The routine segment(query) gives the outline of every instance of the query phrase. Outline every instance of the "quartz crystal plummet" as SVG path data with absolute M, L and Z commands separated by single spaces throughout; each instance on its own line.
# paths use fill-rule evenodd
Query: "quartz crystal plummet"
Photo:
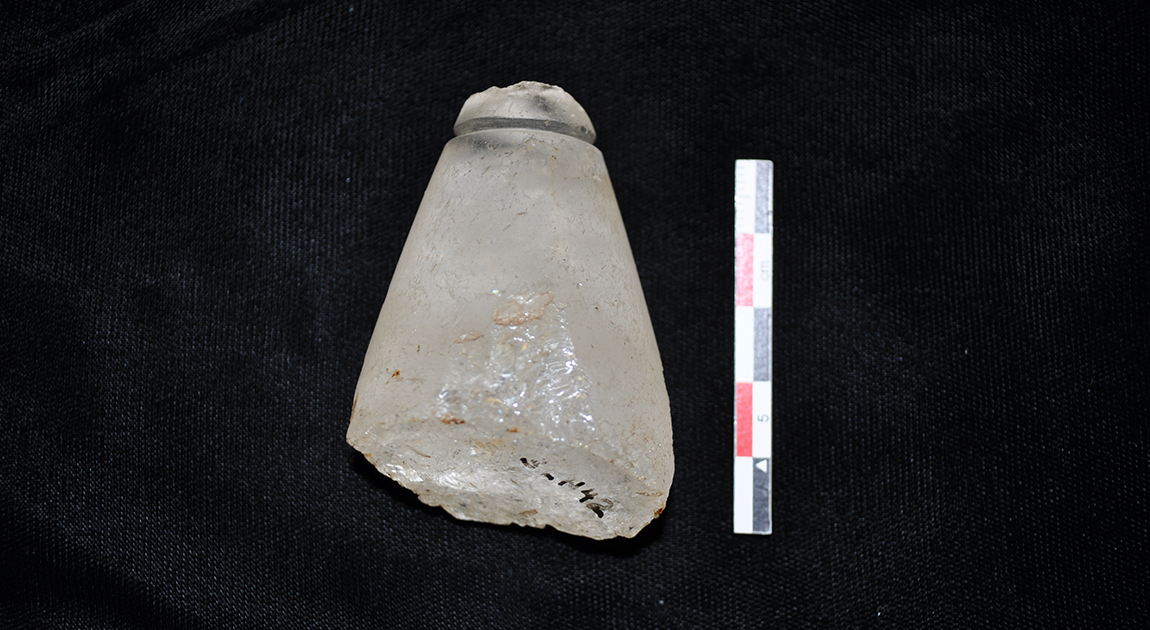
M 662 512 L 674 470 L 670 413 L 659 353 L 630 248 L 602 155 L 592 144 L 596 132 L 583 108 L 560 87 L 525 82 L 472 95 L 465 103 L 432 176 L 390 284 L 360 375 L 347 439 L 382 472 L 459 519 L 552 528 L 589 538 L 631 537 Z

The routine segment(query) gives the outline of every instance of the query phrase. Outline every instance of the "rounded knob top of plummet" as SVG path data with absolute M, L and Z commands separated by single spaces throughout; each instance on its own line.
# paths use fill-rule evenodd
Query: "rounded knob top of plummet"
M 501 128 L 534 129 L 561 133 L 593 144 L 596 136 L 590 119 L 580 104 L 570 95 L 560 87 L 532 81 L 525 81 L 503 88 L 493 87 L 470 96 L 463 106 L 454 126 L 456 136 L 478 131 Z

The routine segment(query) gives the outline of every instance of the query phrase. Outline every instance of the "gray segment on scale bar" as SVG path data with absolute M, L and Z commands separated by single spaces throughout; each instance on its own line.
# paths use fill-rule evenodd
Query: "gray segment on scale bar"
M 759 159 L 756 163 L 755 192 L 755 233 L 768 234 L 773 234 L 773 207 L 771 195 L 773 168 L 773 162 Z
M 771 308 L 754 308 L 754 381 L 759 382 L 771 381 Z
M 753 532 L 770 534 L 772 530 L 771 513 L 771 507 L 770 458 L 753 458 Z

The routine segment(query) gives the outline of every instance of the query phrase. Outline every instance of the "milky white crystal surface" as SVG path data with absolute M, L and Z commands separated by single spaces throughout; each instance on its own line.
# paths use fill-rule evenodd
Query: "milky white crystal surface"
M 460 135 L 447 144 L 432 177 L 387 292 L 357 388 L 347 440 L 384 473 L 460 519 L 553 528 L 597 539 L 634 535 L 663 510 L 673 475 L 671 422 L 660 357 L 626 235 L 601 153 L 590 142 L 595 132 L 582 108 L 563 90 L 534 82 L 472 95 L 455 126 Z

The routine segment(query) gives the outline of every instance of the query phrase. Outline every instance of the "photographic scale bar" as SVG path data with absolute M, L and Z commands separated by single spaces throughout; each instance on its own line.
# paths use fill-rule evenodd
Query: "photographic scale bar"
M 745 534 L 770 534 L 772 530 L 771 499 L 771 435 L 772 431 L 771 376 L 772 288 L 773 276 L 773 162 L 766 160 L 736 160 L 735 169 L 735 412 L 734 495 L 734 532 Z

